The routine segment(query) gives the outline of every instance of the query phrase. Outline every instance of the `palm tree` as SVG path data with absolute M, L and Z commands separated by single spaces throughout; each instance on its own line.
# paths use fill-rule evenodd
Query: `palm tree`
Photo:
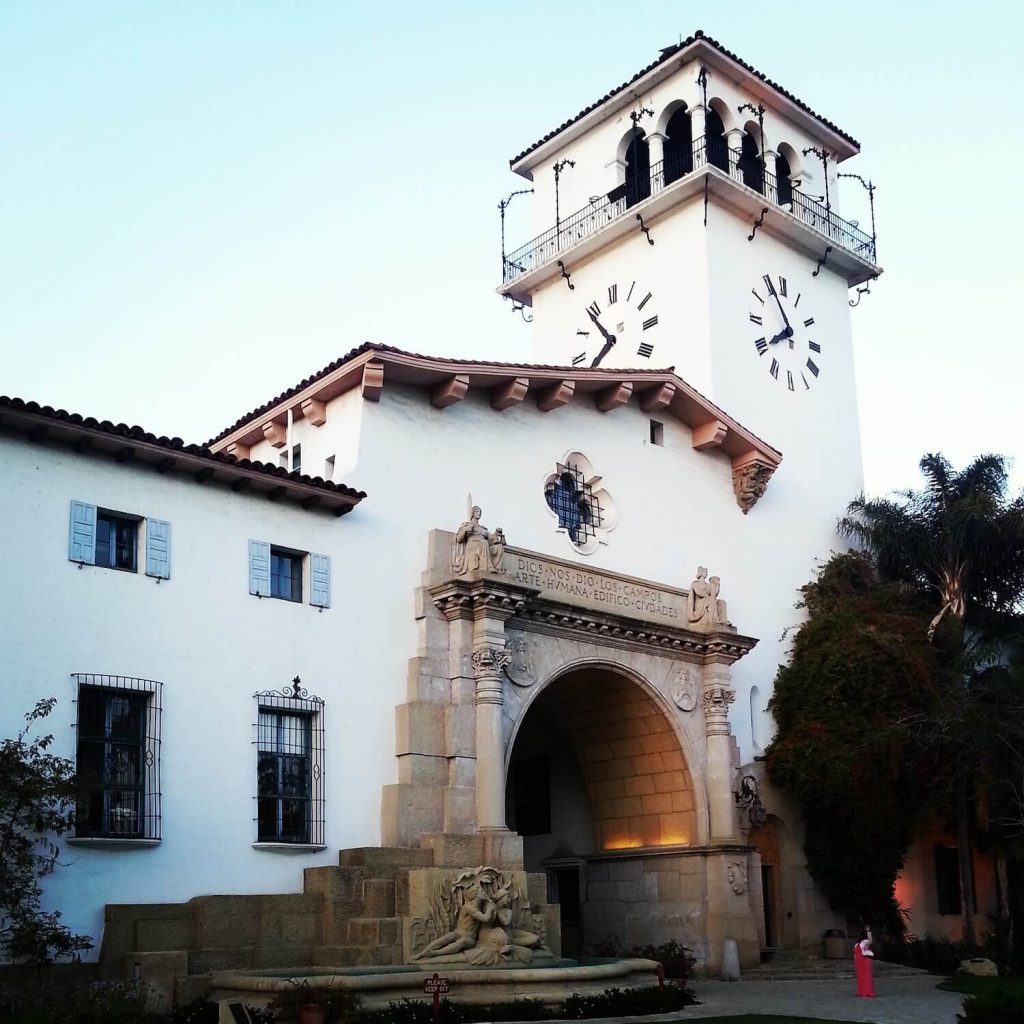
M 913 585 L 936 610 L 927 628 L 928 637 L 942 649 L 949 672 L 947 699 L 939 702 L 944 727 L 940 733 L 951 758 L 960 875 L 964 905 L 964 931 L 967 944 L 975 945 L 974 893 L 968 818 L 971 777 L 982 754 L 972 742 L 953 708 L 962 709 L 970 703 L 972 671 L 991 656 L 991 645 L 1020 630 L 1024 619 L 1024 496 L 1007 497 L 1007 459 L 997 455 L 982 455 L 957 472 L 941 454 L 928 454 L 919 462 L 925 485 L 921 490 L 909 490 L 887 499 L 856 498 L 839 524 L 840 533 L 860 543 L 872 556 L 882 579 Z

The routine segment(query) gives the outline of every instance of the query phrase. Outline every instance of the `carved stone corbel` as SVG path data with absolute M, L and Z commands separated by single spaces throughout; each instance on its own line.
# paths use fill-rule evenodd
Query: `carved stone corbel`
M 744 514 L 748 513 L 765 492 L 769 481 L 776 467 L 772 465 L 762 458 L 749 456 L 733 461 L 733 487 L 737 502 Z

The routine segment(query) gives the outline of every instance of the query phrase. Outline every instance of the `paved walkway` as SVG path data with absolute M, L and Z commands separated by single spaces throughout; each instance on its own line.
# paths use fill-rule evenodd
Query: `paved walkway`
M 956 1017 L 962 1006 L 963 994 L 940 990 L 936 986 L 943 979 L 933 976 L 876 979 L 877 997 L 873 999 L 857 998 L 853 979 L 725 982 L 713 981 L 695 981 L 692 986 L 702 1004 L 688 1007 L 671 1017 L 683 1024 L 686 1020 L 755 1013 L 769 1015 L 791 1015 L 841 1021 L 868 1022 L 872 1024 L 956 1024 Z

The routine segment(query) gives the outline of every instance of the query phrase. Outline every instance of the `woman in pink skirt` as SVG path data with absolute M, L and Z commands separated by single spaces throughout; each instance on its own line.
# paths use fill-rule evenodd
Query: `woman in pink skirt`
M 875 997 L 876 993 L 873 980 L 873 963 L 874 955 L 871 949 L 873 938 L 869 926 L 861 929 L 860 939 L 854 947 L 853 955 L 857 982 L 857 997 Z

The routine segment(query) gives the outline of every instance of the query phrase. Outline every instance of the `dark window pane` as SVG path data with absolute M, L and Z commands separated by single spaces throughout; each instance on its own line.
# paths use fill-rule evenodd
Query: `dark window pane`
M 137 521 L 102 512 L 97 514 L 96 547 L 96 565 L 135 571 L 136 561 L 138 526 Z
M 309 842 L 309 811 L 311 795 L 311 721 L 310 716 L 276 712 L 261 707 L 258 722 L 258 836 L 260 841 Z

